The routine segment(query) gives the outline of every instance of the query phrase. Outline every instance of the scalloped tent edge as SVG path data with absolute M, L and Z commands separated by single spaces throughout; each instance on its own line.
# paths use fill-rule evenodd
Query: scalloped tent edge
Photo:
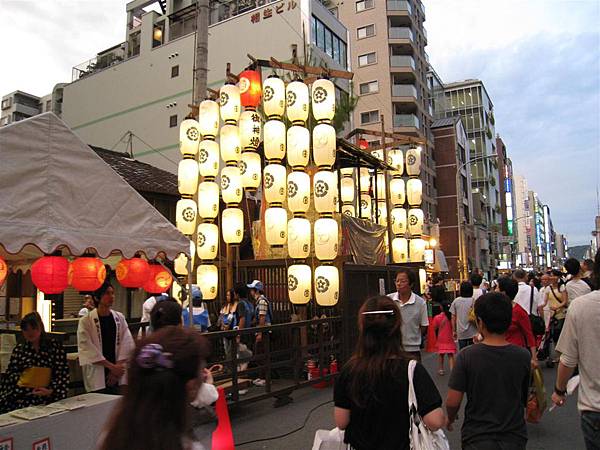
M 140 252 L 150 259 L 163 255 L 172 260 L 181 253 L 190 254 L 190 241 L 107 164 L 53 113 L 46 113 L 0 128 L 0 255 L 10 263 L 25 263 L 61 248 L 64 256 L 79 256 L 92 249 L 102 258 L 117 255 L 129 258 Z

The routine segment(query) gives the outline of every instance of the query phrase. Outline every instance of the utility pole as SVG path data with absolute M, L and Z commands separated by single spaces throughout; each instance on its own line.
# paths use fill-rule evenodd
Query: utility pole
M 209 0 L 196 0 L 196 41 L 194 67 L 194 77 L 193 104 L 197 106 L 205 99 L 207 89 L 208 57 L 208 38 L 209 16 Z

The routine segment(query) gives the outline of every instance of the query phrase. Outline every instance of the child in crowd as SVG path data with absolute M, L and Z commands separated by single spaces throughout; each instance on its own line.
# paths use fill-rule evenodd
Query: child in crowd
M 442 312 L 434 317 L 432 324 L 437 336 L 437 349 L 439 365 L 438 375 L 442 376 L 445 374 L 444 367 L 444 356 L 447 355 L 448 359 L 449 369 L 452 370 L 454 366 L 454 356 L 456 352 L 456 345 L 453 337 L 452 318 L 450 311 L 450 304 L 446 302 L 441 303 L 442 308 Z

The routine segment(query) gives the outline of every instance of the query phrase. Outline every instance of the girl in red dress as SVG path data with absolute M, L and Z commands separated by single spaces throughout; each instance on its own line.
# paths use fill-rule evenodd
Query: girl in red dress
M 444 367 L 444 355 L 448 355 L 448 362 L 450 371 L 452 371 L 454 364 L 454 356 L 456 352 L 456 346 L 453 335 L 451 320 L 450 305 L 447 301 L 442 304 L 442 312 L 434 317 L 432 325 L 437 335 L 437 348 L 439 367 L 438 373 L 441 377 L 445 374 Z

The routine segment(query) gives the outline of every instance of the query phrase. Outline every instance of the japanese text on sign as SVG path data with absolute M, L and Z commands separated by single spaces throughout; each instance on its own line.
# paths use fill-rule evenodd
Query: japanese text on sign
M 283 1 L 278 3 L 273 6 L 270 6 L 262 10 L 262 14 L 260 11 L 252 14 L 250 18 L 251 23 L 257 23 L 261 21 L 261 17 L 264 20 L 268 19 L 272 17 L 274 13 L 281 14 L 285 11 L 289 11 L 295 9 L 298 5 L 296 0 L 288 0 L 287 2 Z M 266 0 L 260 0 L 257 2 L 257 6 L 263 6 L 266 4 Z

